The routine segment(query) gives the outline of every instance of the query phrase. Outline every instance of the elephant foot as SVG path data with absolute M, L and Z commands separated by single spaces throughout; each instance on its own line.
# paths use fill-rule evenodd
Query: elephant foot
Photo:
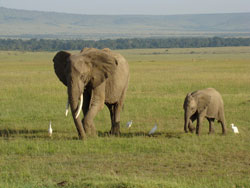
M 110 135 L 119 136 L 120 136 L 121 132 L 120 134 L 120 130 L 119 132 L 115 132 L 111 130 L 109 132 Z
M 82 140 L 86 138 L 86 133 L 84 129 L 79 129 L 81 130 L 77 129 L 78 135 L 79 140 Z
M 212 129 L 211 132 L 210 130 L 208 134 L 210 135 L 215 133 L 214 129 L 213 131 Z
M 95 129 L 96 128 L 91 128 L 90 130 L 86 131 L 87 138 L 88 137 L 97 137 L 97 133 Z
M 78 132 L 78 136 L 79 140 L 83 140 L 87 137 L 86 136 L 85 132 Z
M 222 129 L 222 134 L 225 135 L 226 135 L 227 131 L 227 130 L 224 125 Z
M 94 124 L 91 125 L 86 123 L 83 123 L 83 125 L 85 132 L 88 138 L 89 137 L 96 137 L 97 135 L 96 130 Z M 84 122 L 84 120 L 81 121 Z
M 192 134 L 193 133 L 195 129 L 194 127 L 190 127 L 189 130 Z
M 110 134 L 113 135 L 119 136 L 120 134 L 120 122 L 116 122 L 118 123 L 114 123 L 112 126 L 111 131 L 110 129 Z
M 95 127 L 92 127 L 91 132 L 91 137 L 97 137 L 97 133 Z
M 200 131 L 197 131 L 196 129 L 196 135 L 199 136 L 200 136 Z
M 97 135 L 96 129 L 93 127 L 89 128 L 91 129 L 87 129 L 86 133 L 87 137 L 96 137 Z
M 97 135 L 96 131 L 88 131 L 90 132 L 86 132 L 86 136 L 90 138 L 91 137 L 97 137 Z

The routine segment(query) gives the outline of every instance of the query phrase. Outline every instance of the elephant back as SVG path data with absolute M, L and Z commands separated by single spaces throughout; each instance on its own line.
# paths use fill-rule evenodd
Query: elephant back
M 213 88 L 207 88 L 209 89 L 205 90 L 206 93 L 211 96 L 211 101 L 208 107 L 207 113 L 207 117 L 214 118 L 218 120 L 222 119 L 221 118 L 222 113 L 224 117 L 224 105 L 223 100 L 219 92 Z

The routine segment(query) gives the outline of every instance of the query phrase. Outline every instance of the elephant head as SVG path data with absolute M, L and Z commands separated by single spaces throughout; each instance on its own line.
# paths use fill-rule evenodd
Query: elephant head
M 197 113 L 197 115 L 200 114 L 206 109 L 210 102 L 211 98 L 210 96 L 204 93 L 192 92 L 194 93 L 188 93 L 186 96 L 183 107 L 184 109 L 184 128 L 185 132 L 188 132 L 187 127 L 191 128 L 188 125 L 191 119 L 191 117 Z
M 81 121 L 78 115 L 79 115 L 82 105 L 83 97 L 83 93 L 86 86 L 91 87 L 89 88 L 94 89 L 97 87 L 113 74 L 116 68 L 117 63 L 115 59 L 106 53 L 96 49 L 93 49 L 86 52 L 73 55 L 65 51 L 61 51 L 56 54 L 53 59 L 55 72 L 60 81 L 67 87 L 68 97 L 68 101 L 70 105 L 72 114 L 74 121 L 76 127 L 78 132 L 79 138 L 81 139 L 85 137 L 85 132 Z

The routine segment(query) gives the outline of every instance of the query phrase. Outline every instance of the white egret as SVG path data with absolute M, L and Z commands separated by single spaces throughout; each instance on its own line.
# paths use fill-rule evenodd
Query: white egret
M 130 128 L 132 125 L 132 120 L 128 122 L 127 122 L 126 126 L 127 124 L 127 128 Z
M 148 134 L 150 135 L 154 134 L 157 128 L 157 124 L 155 123 L 154 127 L 152 128 Z
M 239 132 L 237 127 L 235 126 L 234 125 L 233 123 L 231 124 L 233 132 L 236 134 L 240 133 Z
M 50 120 L 49 126 L 48 133 L 51 138 L 53 130 L 52 127 L 51 122 Z

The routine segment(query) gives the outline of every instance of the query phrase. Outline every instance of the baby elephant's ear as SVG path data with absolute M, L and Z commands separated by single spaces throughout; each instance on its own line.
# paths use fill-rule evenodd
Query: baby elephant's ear
M 207 107 L 210 103 L 211 99 L 211 96 L 203 93 L 201 94 L 198 96 L 197 95 L 198 99 L 198 113 L 200 113 L 207 108 Z
M 184 101 L 183 105 L 183 109 L 185 109 L 187 107 L 188 101 L 191 96 L 191 93 L 187 93 L 187 94 Z

